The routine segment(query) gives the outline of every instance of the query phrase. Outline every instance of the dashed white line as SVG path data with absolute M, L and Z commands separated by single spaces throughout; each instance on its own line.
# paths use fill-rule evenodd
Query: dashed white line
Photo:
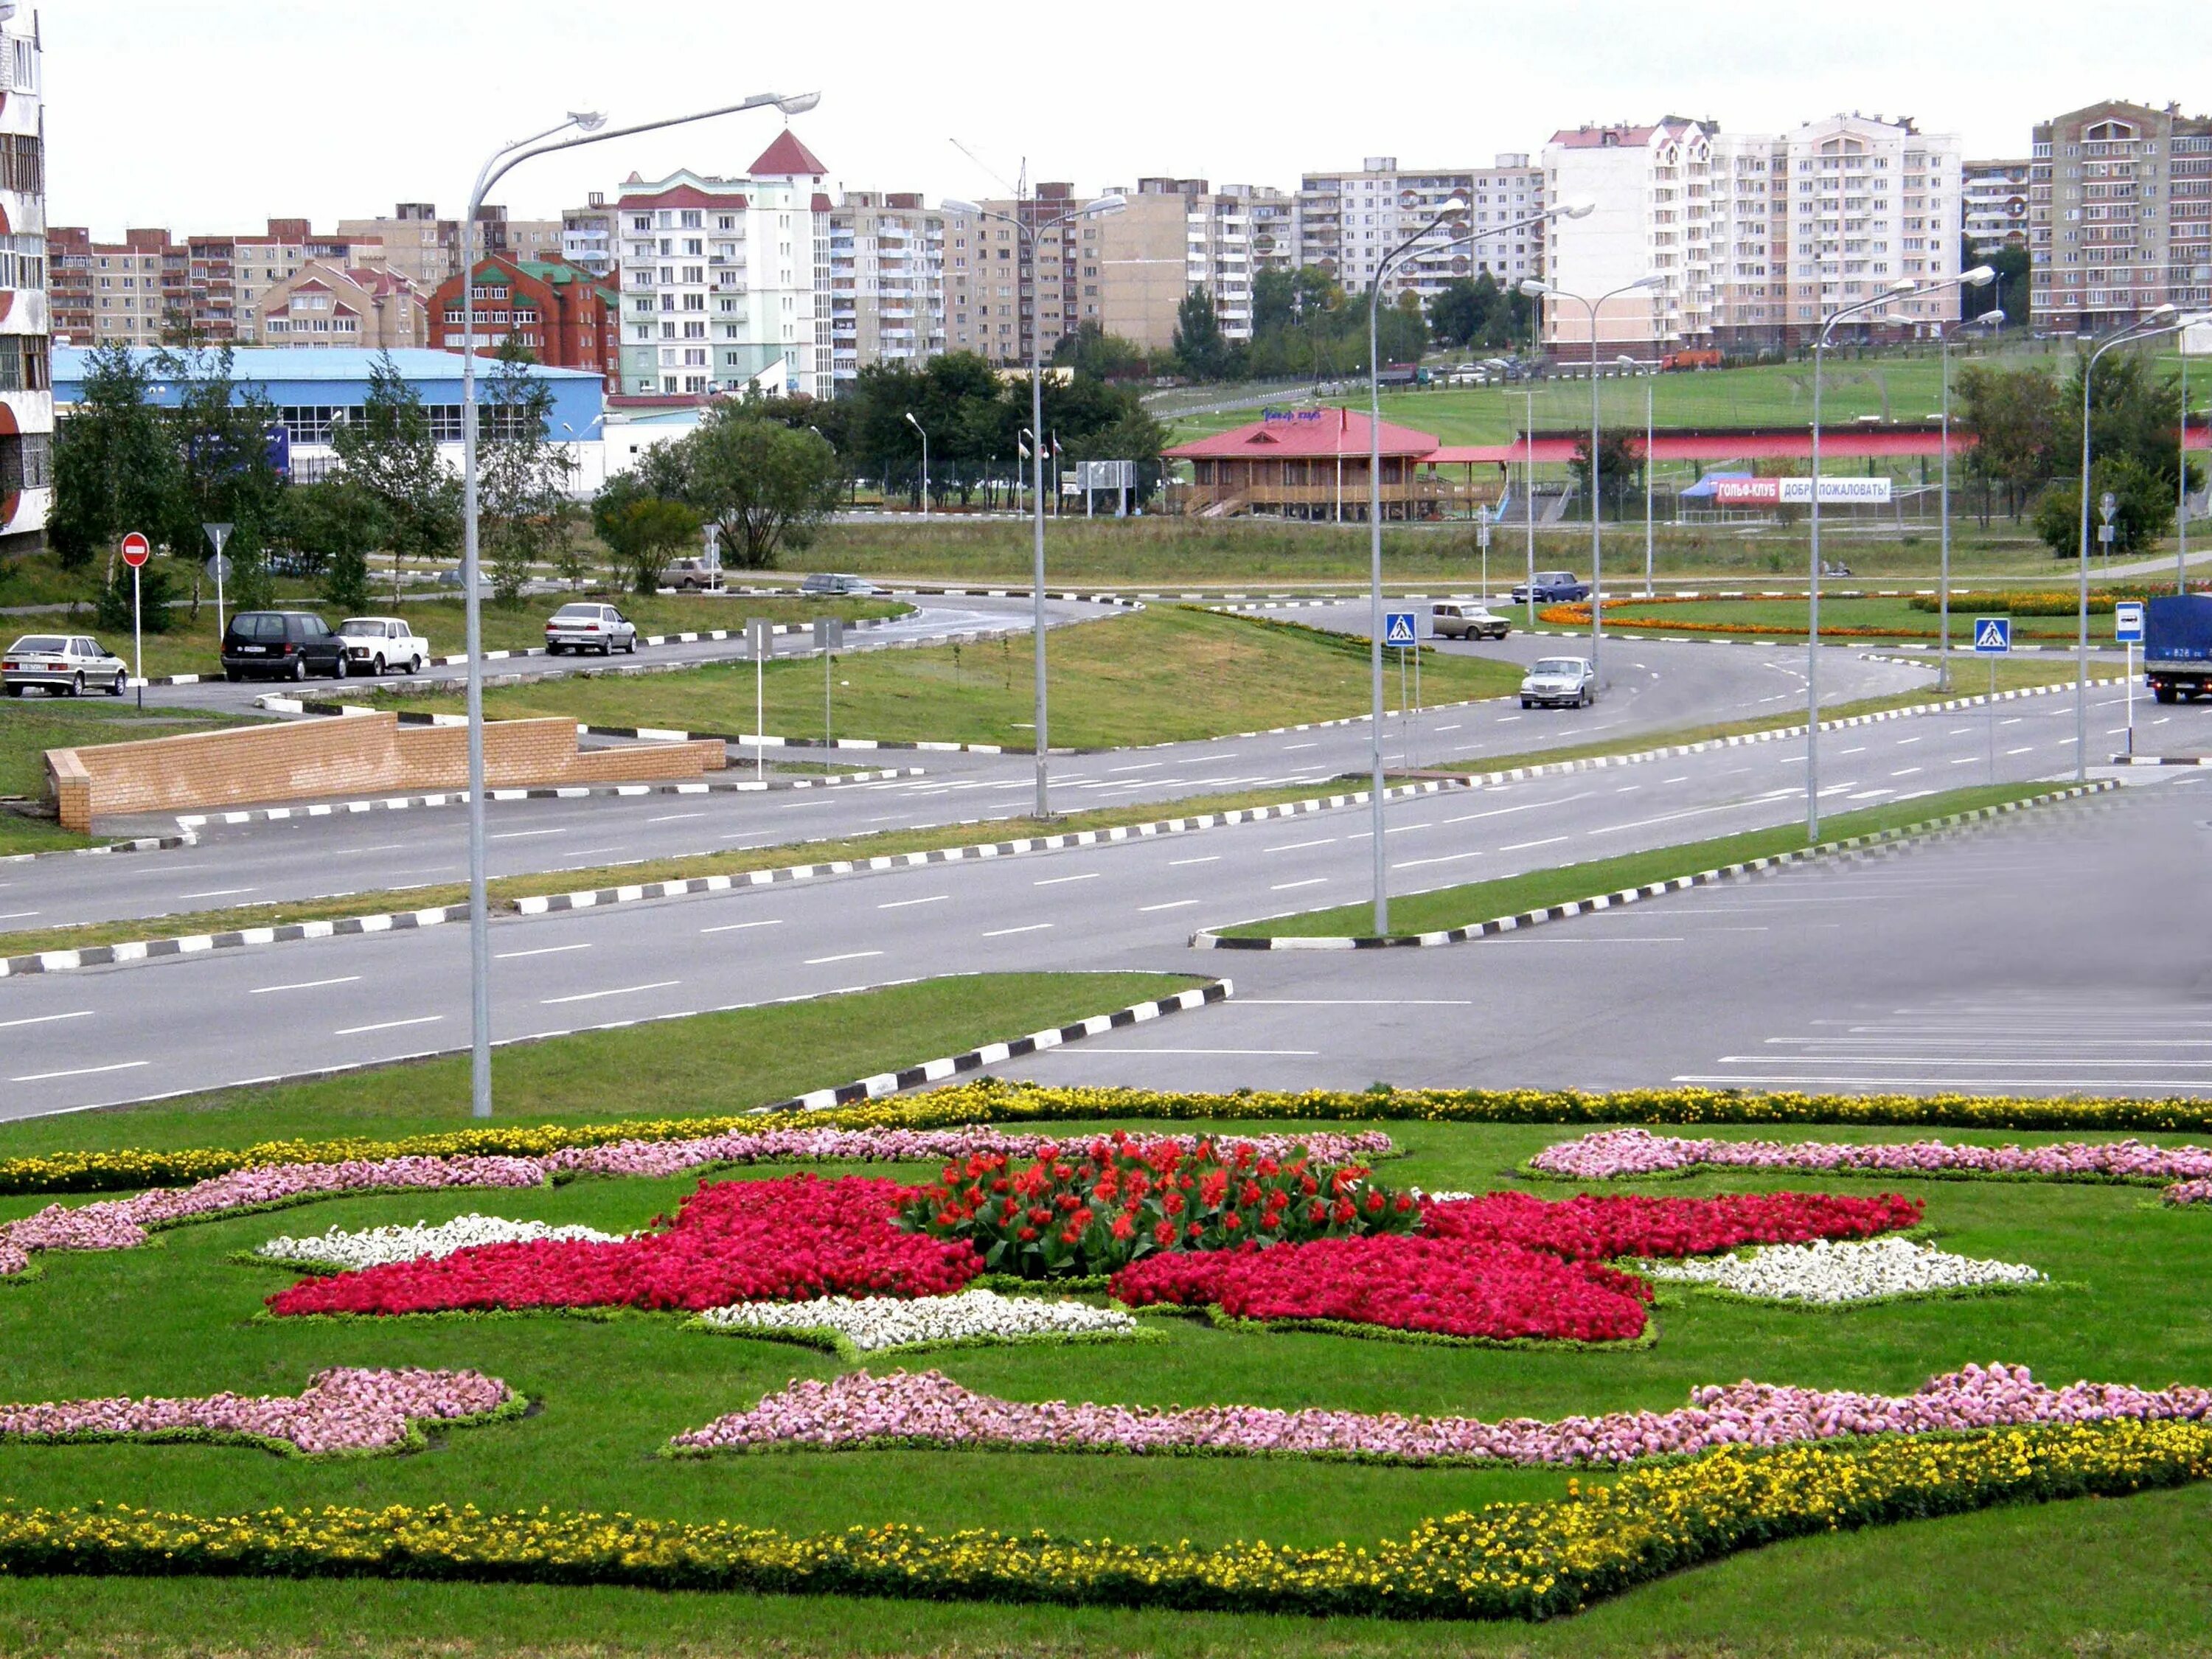
M 981 936 L 986 939 L 1010 936 L 1050 929 L 1054 925 L 1050 923 L 1039 923 L 985 932 Z
M 441 1022 L 445 1018 L 440 1014 L 376 1023 L 348 1028 L 342 1028 L 333 1032 L 334 1036 L 343 1036 L 364 1034 L 383 1030 Z
M 359 974 L 309 981 L 295 982 L 251 988 L 247 994 L 264 994 L 309 988 L 318 988 L 359 981 Z
M 739 931 L 755 928 L 782 925 L 782 919 L 768 919 L 730 924 L 725 924 L 704 927 L 699 931 L 703 934 L 710 934 L 730 931 Z
M 884 953 L 881 951 L 866 951 L 832 955 L 819 958 L 805 959 L 802 965 L 823 965 L 842 962 L 879 957 Z
M 82 1018 L 91 1017 L 95 1011 L 86 1010 L 24 1018 L 0 1022 L 0 1029 L 7 1029 Z
M 668 988 L 681 984 L 681 981 L 667 981 L 562 996 L 540 999 L 542 1006 L 587 1001 Z
M 592 948 L 590 942 L 580 943 L 495 953 L 495 960 L 504 960 L 574 951 Z
M 19 1076 L 10 1079 L 11 1083 L 33 1083 L 81 1076 L 99 1074 L 149 1066 L 149 1061 L 140 1060 L 89 1067 L 78 1068 Z

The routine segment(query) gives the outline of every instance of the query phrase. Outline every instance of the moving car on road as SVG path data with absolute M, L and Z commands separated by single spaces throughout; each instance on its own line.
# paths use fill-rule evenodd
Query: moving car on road
M 1579 602 L 1590 597 L 1590 584 L 1581 581 L 1572 571 L 1536 572 L 1534 580 L 1534 602 L 1542 604 Z M 1527 604 L 1531 599 L 1531 584 L 1525 582 L 1515 586 L 1510 595 L 1513 604 Z
M 89 636 L 35 635 L 17 638 L 0 659 L 0 678 L 8 696 L 20 696 L 25 686 L 36 685 L 54 695 L 83 696 L 89 685 L 121 697 L 128 682 L 127 666 Z
M 344 667 L 348 673 L 381 676 L 392 668 L 408 674 L 416 673 L 432 653 L 428 641 L 415 634 L 409 622 L 392 617 L 365 617 L 343 619 L 337 630 L 345 650 Z
M 1483 639 L 1504 640 L 1508 635 L 1510 625 L 1506 619 L 1489 611 L 1486 605 L 1456 600 L 1432 605 L 1431 630 L 1436 638 Z
M 845 574 L 818 573 L 807 575 L 800 585 L 800 592 L 806 594 L 871 596 L 879 593 L 881 590 L 873 582 L 857 575 Z
M 683 592 L 703 592 L 714 588 L 719 583 L 719 571 L 702 559 L 696 557 L 683 557 L 672 561 L 660 571 L 658 580 L 659 586 Z
M 304 611 L 251 611 L 234 614 L 227 627 L 220 647 L 226 679 L 234 683 L 252 674 L 302 680 L 311 672 L 338 678 L 346 673 L 345 645 L 319 615 Z
M 1589 707 L 1595 700 L 1595 672 L 1589 659 L 1578 657 L 1553 657 L 1537 659 L 1520 685 L 1521 707 Z
M 547 654 L 556 655 L 567 649 L 595 649 L 604 656 L 618 648 L 633 654 L 637 647 L 637 631 L 634 624 L 612 605 L 578 601 L 561 606 L 544 625 Z

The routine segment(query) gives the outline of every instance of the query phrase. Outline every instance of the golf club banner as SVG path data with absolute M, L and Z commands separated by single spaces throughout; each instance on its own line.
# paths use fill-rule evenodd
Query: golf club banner
M 1812 500 L 1812 481 L 1807 477 L 1717 479 L 1714 483 L 1716 502 L 1723 507 L 1784 504 L 1809 505 Z M 1820 482 L 1821 504 L 1889 504 L 1892 500 L 1892 480 L 1887 477 L 1823 477 Z

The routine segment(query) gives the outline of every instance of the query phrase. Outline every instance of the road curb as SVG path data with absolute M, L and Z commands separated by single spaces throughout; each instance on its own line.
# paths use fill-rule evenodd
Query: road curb
M 2163 766 L 2197 767 L 2212 766 L 2212 756 L 2181 757 L 2116 755 L 2112 757 L 2110 763 L 2116 766 L 2134 767 L 2160 767 Z
M 1288 951 L 1431 948 L 1504 934 L 1622 906 L 1676 891 L 1725 882 L 1799 864 L 1881 854 L 1959 832 L 1965 827 L 2033 808 L 2112 792 L 2119 787 L 2112 780 L 2098 780 L 2015 801 L 1998 804 L 1870 835 L 1850 837 L 1783 854 L 1731 864 L 1685 876 L 1445 930 L 1409 935 L 1246 938 L 1200 930 L 1188 941 L 1194 949 Z
M 221 950 L 322 938 L 418 929 L 467 919 L 470 906 L 463 903 L 450 906 L 251 928 L 222 933 L 121 942 L 74 950 L 30 953 L 0 959 L 0 979 L 161 960 Z
M 50 849 L 29 853 L 0 855 L 0 864 L 24 863 L 36 860 L 65 857 L 79 857 L 174 849 L 196 844 L 197 837 L 189 832 L 174 836 L 146 836 L 85 848 Z

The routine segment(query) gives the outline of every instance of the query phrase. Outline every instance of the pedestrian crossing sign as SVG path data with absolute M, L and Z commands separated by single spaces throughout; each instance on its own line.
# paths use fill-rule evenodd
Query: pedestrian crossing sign
M 1411 647 L 1418 644 L 1417 613 L 1411 611 L 1390 611 L 1384 613 L 1384 643 L 1389 646 Z
M 1984 617 L 1974 619 L 1973 651 L 1978 654 L 2007 654 L 2010 648 L 2010 617 Z

